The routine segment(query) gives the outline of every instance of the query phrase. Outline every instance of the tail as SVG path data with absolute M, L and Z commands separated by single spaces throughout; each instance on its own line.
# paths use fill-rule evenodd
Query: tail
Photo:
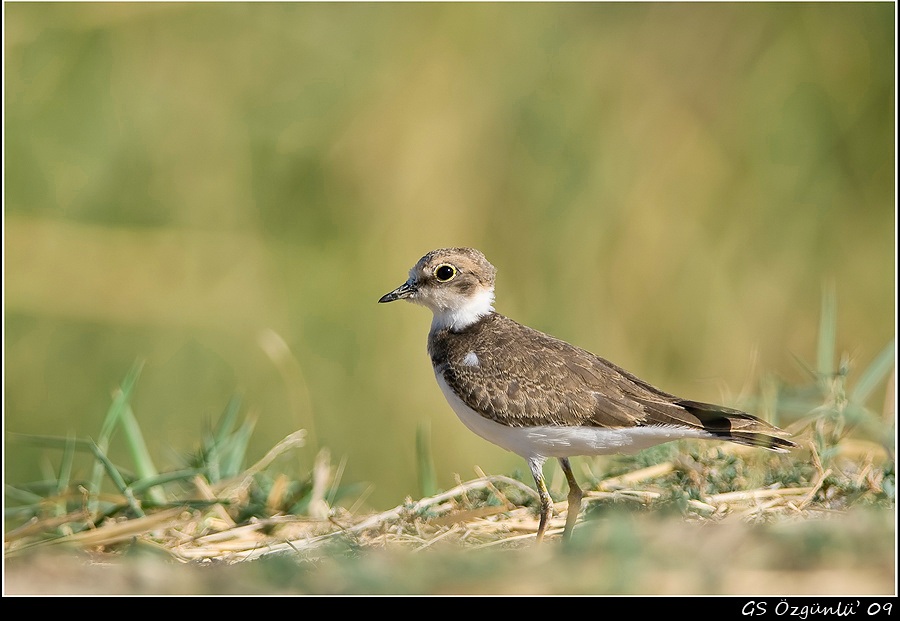
M 739 444 L 757 447 L 784 454 L 790 449 L 797 448 L 797 444 L 783 437 L 791 434 L 765 421 L 743 411 L 706 403 L 684 400 L 679 400 L 677 404 L 696 417 L 706 431 L 718 438 Z

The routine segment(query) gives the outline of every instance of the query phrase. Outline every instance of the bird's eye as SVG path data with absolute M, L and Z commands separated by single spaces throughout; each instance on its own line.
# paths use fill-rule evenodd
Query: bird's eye
M 456 268 L 449 264 L 441 264 L 435 268 L 434 273 L 435 278 L 440 282 L 447 282 L 451 280 L 456 276 L 457 272 Z

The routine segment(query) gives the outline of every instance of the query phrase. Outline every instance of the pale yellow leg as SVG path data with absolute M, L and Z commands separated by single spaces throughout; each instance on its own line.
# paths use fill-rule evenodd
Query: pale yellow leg
M 570 538 L 579 514 L 583 493 L 576 480 L 573 474 L 570 463 L 568 458 L 558 458 L 561 465 L 569 486 L 567 517 L 563 537 L 566 539 Z
M 533 458 L 528 460 L 529 465 L 535 481 L 541 504 L 541 509 L 540 520 L 536 538 L 536 543 L 541 543 L 550 518 L 552 514 L 552 509 L 553 505 L 551 497 L 545 483 L 542 470 L 543 460 L 539 459 Z

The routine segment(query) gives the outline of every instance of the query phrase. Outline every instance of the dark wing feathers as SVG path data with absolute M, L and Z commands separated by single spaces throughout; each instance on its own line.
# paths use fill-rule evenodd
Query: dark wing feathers
M 787 432 L 745 412 L 720 406 L 699 402 L 679 399 L 676 404 L 689 412 L 698 419 L 706 430 L 721 438 L 744 445 L 760 447 L 779 452 L 783 452 L 787 449 L 797 447 L 795 443 L 780 436 L 788 436 Z
M 669 425 L 702 429 L 718 438 L 777 451 L 795 445 L 790 441 L 772 436 L 787 435 L 783 431 L 745 412 L 720 406 L 681 399 L 656 388 L 610 362 L 582 349 L 513 321 L 497 313 L 492 313 L 464 330 L 451 335 L 448 330 L 433 332 L 429 338 L 429 352 L 438 371 L 466 404 L 497 422 L 511 426 L 554 425 L 580 425 L 610 428 L 655 425 Z M 477 356 L 477 365 L 465 364 L 464 360 L 470 352 Z M 501 350 L 505 353 L 502 364 L 494 354 Z

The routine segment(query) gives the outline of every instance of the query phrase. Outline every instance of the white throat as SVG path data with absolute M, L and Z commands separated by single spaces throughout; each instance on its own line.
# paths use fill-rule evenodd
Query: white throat
M 460 330 L 474 323 L 487 314 L 493 312 L 494 293 L 493 288 L 480 289 L 476 294 L 464 299 L 464 303 L 450 308 L 444 307 L 431 307 L 433 314 L 433 320 L 431 326 L 432 332 L 447 328 L 454 330 Z

